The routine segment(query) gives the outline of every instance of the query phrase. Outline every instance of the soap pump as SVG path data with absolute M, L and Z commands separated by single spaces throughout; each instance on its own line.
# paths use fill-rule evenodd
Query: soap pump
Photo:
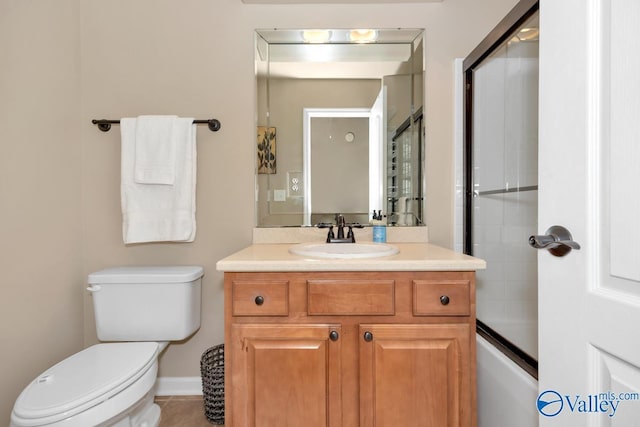
M 373 227 L 373 242 L 380 243 L 386 243 L 386 219 L 383 219 L 383 216 L 381 210 L 375 211 L 374 209 L 371 223 L 372 223 Z

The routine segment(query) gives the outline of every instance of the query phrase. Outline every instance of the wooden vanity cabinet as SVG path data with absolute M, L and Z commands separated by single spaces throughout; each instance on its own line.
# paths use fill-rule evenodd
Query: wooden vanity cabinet
M 225 423 L 227 427 L 301 426 L 388 427 L 404 426 L 467 427 L 476 425 L 475 360 L 475 280 L 473 272 L 331 272 L 241 273 L 225 272 Z
M 371 334 L 371 342 L 360 345 L 360 426 L 470 426 L 470 404 L 469 325 L 407 325 L 360 325 L 360 335 Z
M 232 410 L 225 416 L 234 420 L 232 425 L 243 426 L 315 426 L 340 425 L 341 410 L 340 391 L 340 339 L 330 340 L 331 333 L 340 333 L 340 325 L 255 325 L 241 324 L 232 326 L 232 343 L 241 343 L 230 348 L 234 355 L 231 372 L 231 393 L 233 397 Z

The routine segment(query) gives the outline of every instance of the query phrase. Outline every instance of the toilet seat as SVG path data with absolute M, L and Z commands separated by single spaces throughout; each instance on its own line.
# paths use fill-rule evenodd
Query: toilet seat
M 97 344 L 67 358 L 46 371 L 29 384 L 17 399 L 12 414 L 12 419 L 19 420 L 21 425 L 29 425 L 34 426 L 57 422 L 74 416 L 116 396 L 120 392 L 126 389 L 147 373 L 151 367 L 157 367 L 158 342 L 133 342 L 131 343 L 117 343 Z M 124 404 L 129 405 L 134 404 L 135 400 Z M 146 392 L 136 399 L 142 398 Z M 132 399 L 128 394 L 126 399 Z

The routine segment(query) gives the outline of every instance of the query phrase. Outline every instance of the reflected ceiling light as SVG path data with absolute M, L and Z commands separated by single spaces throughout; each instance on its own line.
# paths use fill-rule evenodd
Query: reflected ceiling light
M 517 33 L 516 37 L 521 41 L 531 41 L 538 40 L 539 36 L 539 29 L 537 28 L 523 28 Z
M 361 43 L 374 42 L 377 38 L 378 34 L 376 30 L 368 29 L 358 29 L 354 30 L 350 30 L 349 37 L 352 42 Z
M 331 36 L 331 31 L 327 30 L 304 30 L 302 35 L 304 42 L 309 43 L 324 43 L 330 40 Z

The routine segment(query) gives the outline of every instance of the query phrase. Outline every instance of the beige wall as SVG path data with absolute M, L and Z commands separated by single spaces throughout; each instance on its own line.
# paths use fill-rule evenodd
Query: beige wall
M 363 214 L 363 222 L 368 221 L 369 201 L 369 117 L 352 118 L 316 117 L 310 119 L 310 165 L 312 204 L 312 214 L 328 214 L 330 221 L 334 222 L 334 214 L 342 212 Z M 350 142 L 345 140 L 345 135 L 351 131 L 355 138 Z
M 247 5 L 238 0 L 82 0 L 39 1 L 35 0 L 0 0 L 0 133 L 2 260 L 0 339 L 5 349 L 1 371 L 0 424 L 7 419 L 15 397 L 31 378 L 61 358 L 95 341 L 91 303 L 83 290 L 86 273 L 115 264 L 199 264 L 205 267 L 202 329 L 187 343 L 171 345 L 161 361 L 161 376 L 198 376 L 199 357 L 207 346 L 223 341 L 222 275 L 214 270 L 216 261 L 250 243 L 254 221 L 255 103 L 253 28 L 272 27 L 426 27 L 427 72 L 426 97 L 428 222 L 431 242 L 452 246 L 453 58 L 465 56 L 516 2 L 516 0 L 446 0 L 441 3 L 384 5 Z M 122 245 L 119 200 L 119 128 L 105 134 L 89 123 L 91 119 L 167 113 L 222 120 L 222 129 L 215 134 L 200 126 L 198 133 L 198 235 L 193 244 Z
M 2 349 L 0 368 L 0 425 L 6 426 L 13 403 L 21 389 L 38 374 L 55 363 L 82 348 L 83 308 L 82 301 L 83 287 L 81 245 L 82 218 L 80 204 L 82 143 L 79 130 L 80 110 L 80 88 L 79 21 L 77 0 L 64 0 L 53 2 L 0 0 L 0 272 L 0 341 Z

